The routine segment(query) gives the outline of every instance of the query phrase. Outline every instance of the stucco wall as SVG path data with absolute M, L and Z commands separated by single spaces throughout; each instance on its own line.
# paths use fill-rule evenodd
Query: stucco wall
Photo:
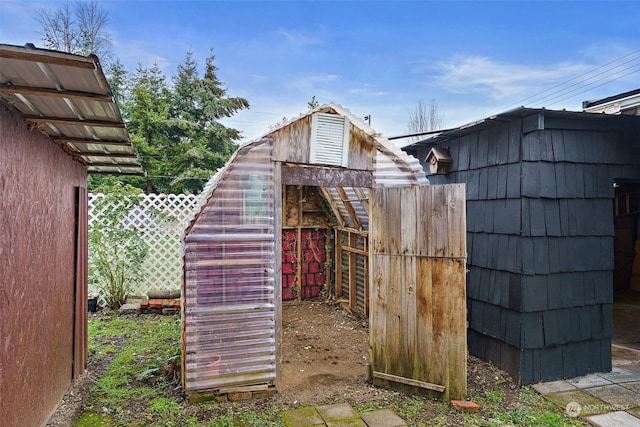
M 44 424 L 71 383 L 73 354 L 74 285 L 76 228 L 74 222 L 76 213 L 75 202 L 77 186 L 86 187 L 87 175 L 85 167 L 72 159 L 37 130 L 31 130 L 18 114 L 0 103 L 0 298 L 2 302 L 0 313 L 0 413 L 0 424 L 10 426 L 35 426 Z

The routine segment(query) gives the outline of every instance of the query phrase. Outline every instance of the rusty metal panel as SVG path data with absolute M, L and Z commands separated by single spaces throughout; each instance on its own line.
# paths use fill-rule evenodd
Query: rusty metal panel
M 0 98 L 21 112 L 25 121 L 37 128 L 82 163 L 88 165 L 90 173 L 144 174 L 107 80 L 104 75 L 97 57 L 93 55 L 85 57 L 77 55 L 36 48 L 30 45 L 24 47 L 0 44 Z
M 0 103 L 0 261 L 0 296 L 5 303 L 0 313 L 0 412 L 3 425 L 43 425 L 60 400 L 72 381 L 74 326 L 74 276 L 76 272 L 76 228 L 74 222 L 76 214 L 75 200 L 77 187 L 87 187 L 87 170 L 36 130 L 30 130 L 20 115 Z

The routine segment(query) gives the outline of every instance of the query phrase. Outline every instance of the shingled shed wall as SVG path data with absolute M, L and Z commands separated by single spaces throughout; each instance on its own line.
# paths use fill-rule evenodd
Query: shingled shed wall
M 472 354 L 494 362 L 525 384 L 546 380 L 577 376 L 596 371 L 609 371 L 611 367 L 613 246 L 613 184 L 615 179 L 640 179 L 640 124 L 632 118 L 609 120 L 584 113 L 566 117 L 565 112 L 525 112 L 476 126 L 447 138 L 442 135 L 434 140 L 441 146 L 448 148 L 453 160 L 449 174 L 428 176 L 432 183 L 467 183 L 467 207 L 469 347 Z M 424 162 L 429 147 L 407 148 Z

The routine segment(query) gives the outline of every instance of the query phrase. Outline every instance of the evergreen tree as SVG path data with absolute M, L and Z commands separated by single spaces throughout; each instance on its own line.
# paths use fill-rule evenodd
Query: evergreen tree
M 214 64 L 215 57 L 212 52 L 206 60 L 205 71 L 202 78 L 198 77 L 197 63 L 193 58 L 192 52 L 187 52 L 184 62 L 179 65 L 177 74 L 173 79 L 173 96 L 169 122 L 171 138 L 176 142 L 176 152 L 171 167 L 175 178 L 171 183 L 172 191 L 177 192 L 197 192 L 201 190 L 207 178 L 213 175 L 218 168 L 222 167 L 236 149 L 240 134 L 238 130 L 222 125 L 219 120 L 226 117 L 231 117 L 238 111 L 249 107 L 248 101 L 240 97 L 229 97 L 216 73 L 218 69 Z

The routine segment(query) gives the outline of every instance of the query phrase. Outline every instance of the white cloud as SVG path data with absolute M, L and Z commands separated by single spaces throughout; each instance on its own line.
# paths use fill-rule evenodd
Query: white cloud
M 436 71 L 436 83 L 448 91 L 456 94 L 471 93 L 483 93 L 495 100 L 505 100 L 529 94 L 537 88 L 545 87 L 562 82 L 581 74 L 593 68 L 590 64 L 569 61 L 552 64 L 537 65 L 512 63 L 495 61 L 489 58 L 481 56 L 456 56 L 450 60 L 440 62 L 428 67 Z
M 274 32 L 274 33 L 277 38 L 284 41 L 287 45 L 297 48 L 304 48 L 316 45 L 320 45 L 322 43 L 322 39 L 319 37 L 317 32 L 311 33 L 302 32 L 302 31 L 289 30 L 282 28 L 280 28 Z

